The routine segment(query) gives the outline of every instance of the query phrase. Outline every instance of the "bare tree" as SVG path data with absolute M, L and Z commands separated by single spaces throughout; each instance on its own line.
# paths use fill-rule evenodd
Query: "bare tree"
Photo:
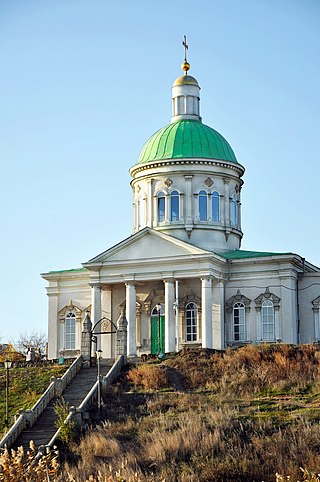
M 42 358 L 46 354 L 46 350 L 47 338 L 45 332 L 40 332 L 32 331 L 34 332 L 20 334 L 18 339 L 15 343 L 18 350 L 26 354 L 28 350 L 33 349 L 35 354 L 36 358 Z

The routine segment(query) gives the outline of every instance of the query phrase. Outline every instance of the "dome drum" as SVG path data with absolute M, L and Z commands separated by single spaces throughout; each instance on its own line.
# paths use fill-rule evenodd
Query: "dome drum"
M 130 170 L 132 178 L 131 185 L 133 192 L 133 233 L 137 232 L 147 226 L 204 249 L 218 253 L 240 248 L 242 236 L 241 225 L 241 204 L 240 195 L 244 170 L 243 166 L 239 164 L 231 147 L 225 138 L 217 131 L 201 122 L 199 107 L 200 86 L 194 77 L 187 75 L 177 78 L 172 88 L 173 115 L 169 124 L 160 129 L 151 136 L 142 148 L 138 161 Z

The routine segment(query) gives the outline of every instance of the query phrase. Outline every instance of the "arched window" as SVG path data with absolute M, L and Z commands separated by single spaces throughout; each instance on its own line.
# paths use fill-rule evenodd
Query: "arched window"
M 245 328 L 245 307 L 243 303 L 235 303 L 233 307 L 233 337 L 234 341 L 245 341 L 246 337 Z
M 158 222 L 164 222 L 165 220 L 165 194 L 162 192 L 161 191 L 158 195 Z
M 235 226 L 237 225 L 237 207 L 236 198 L 234 194 L 230 199 L 230 212 L 231 224 Z
M 275 325 L 274 306 L 271 300 L 266 300 L 262 302 L 261 311 L 261 321 L 262 325 L 261 329 L 262 335 L 261 340 L 270 341 L 275 339 Z
M 219 222 L 220 218 L 220 214 L 219 197 L 219 193 L 217 192 L 213 192 L 212 195 L 212 221 L 215 222 Z
M 172 191 L 170 196 L 171 202 L 171 207 L 170 220 L 173 221 L 179 221 L 179 193 L 176 191 Z
M 203 190 L 199 192 L 199 220 L 202 221 L 206 221 L 207 219 L 207 192 Z
M 186 336 L 186 341 L 197 341 L 198 335 L 197 309 L 197 305 L 195 303 L 191 302 L 186 305 L 185 310 L 185 314 Z
M 75 349 L 76 328 L 76 315 L 72 312 L 68 312 L 65 319 L 65 349 Z

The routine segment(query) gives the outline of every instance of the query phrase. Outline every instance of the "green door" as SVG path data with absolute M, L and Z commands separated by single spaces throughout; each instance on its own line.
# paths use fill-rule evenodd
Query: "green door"
M 159 354 L 165 352 L 165 316 L 161 314 L 160 315 L 156 314 L 152 314 L 151 317 L 151 354 Z

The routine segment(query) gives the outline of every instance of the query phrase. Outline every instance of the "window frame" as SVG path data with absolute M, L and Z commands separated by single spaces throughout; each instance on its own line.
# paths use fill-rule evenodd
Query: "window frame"
M 275 339 L 275 310 L 273 302 L 270 300 L 264 300 L 261 305 L 261 340 L 264 341 L 274 341 Z M 272 336 L 265 336 L 265 328 L 271 326 L 272 328 Z M 271 314 L 272 320 L 270 320 L 264 321 L 265 315 L 268 319 L 270 317 L 270 313 L 268 313 L 268 312 L 271 307 L 272 309 Z M 267 314 L 266 311 L 266 307 L 267 309 Z
M 245 342 L 246 340 L 246 314 L 245 307 L 244 303 L 240 302 L 236 302 L 233 306 L 232 315 L 233 338 L 234 343 L 235 342 Z M 235 310 L 240 310 L 237 315 L 236 314 Z M 236 321 L 236 317 L 237 319 L 237 324 Z M 237 331 L 236 329 L 237 326 Z
M 237 209 L 237 201 L 236 196 L 237 195 L 233 194 L 230 199 L 230 221 L 232 226 L 237 226 L 238 222 Z
M 178 222 L 180 219 L 180 193 L 176 190 L 175 190 L 170 193 L 170 222 Z M 175 216 L 173 216 L 173 210 L 174 203 L 176 203 L 177 203 L 176 210 Z
M 158 223 L 162 223 L 165 222 L 166 206 L 166 196 L 164 192 L 162 191 L 160 191 L 157 195 L 157 219 Z M 163 203 L 163 210 L 161 209 L 162 205 Z M 160 214 L 161 212 L 161 216 Z
M 65 349 L 68 350 L 74 350 L 76 346 L 76 315 L 73 311 L 69 311 L 66 313 L 65 320 Z
M 213 191 L 215 192 L 212 192 L 211 206 L 212 210 L 212 221 L 215 222 L 220 222 L 220 196 L 218 192 L 217 191 Z M 214 215 L 217 211 L 217 216 L 215 217 Z
M 188 342 L 194 342 L 198 341 L 198 308 L 197 304 L 193 302 L 190 302 L 186 304 L 185 309 L 185 341 Z
M 204 190 L 200 190 L 198 194 L 198 215 L 199 221 L 208 221 L 208 192 Z M 203 218 L 202 211 L 205 215 L 205 218 Z M 202 204 L 202 203 L 204 203 L 203 207 Z

